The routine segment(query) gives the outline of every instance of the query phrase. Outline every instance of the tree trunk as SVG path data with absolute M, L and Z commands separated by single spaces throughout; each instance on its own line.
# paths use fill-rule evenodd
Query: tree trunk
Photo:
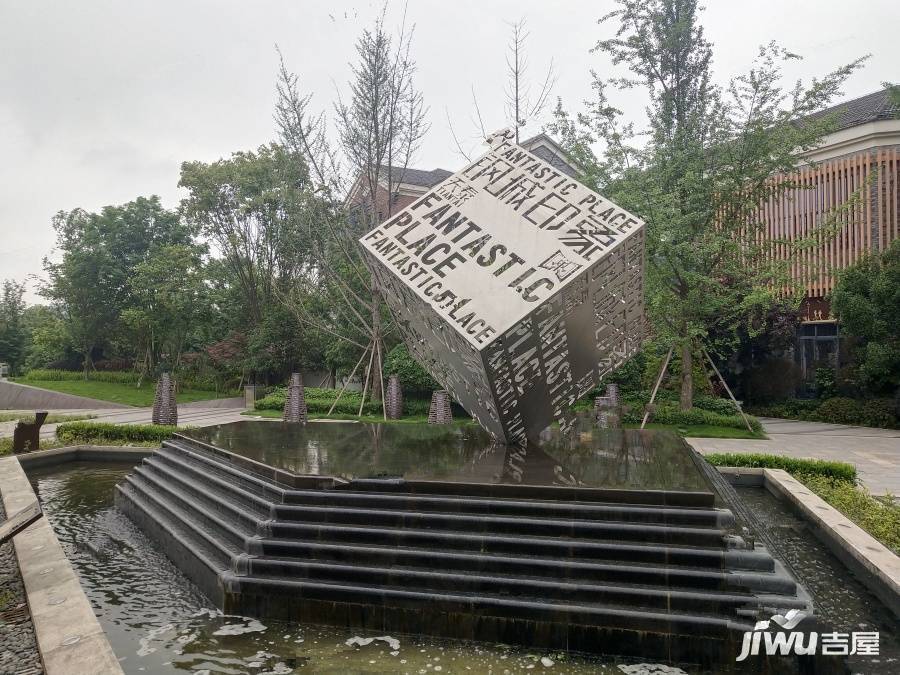
M 372 361 L 372 369 L 370 377 L 371 383 L 371 401 L 381 401 L 382 397 L 382 374 L 379 367 L 379 353 L 381 337 L 381 328 L 380 295 L 377 290 L 373 290 L 372 297 L 372 315 L 373 347 L 376 351 L 375 356 Z
M 688 410 L 692 408 L 693 402 L 692 354 L 692 345 L 690 339 L 682 343 L 681 366 L 681 382 L 680 405 L 681 410 Z

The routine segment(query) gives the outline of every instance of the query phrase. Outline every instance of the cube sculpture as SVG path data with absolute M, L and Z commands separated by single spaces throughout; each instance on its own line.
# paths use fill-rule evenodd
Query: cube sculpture
M 572 422 L 571 404 L 596 386 L 598 380 L 637 351 L 644 332 L 643 291 L 644 241 L 643 222 L 516 144 L 511 129 L 487 138 L 491 150 L 361 238 L 365 258 L 413 356 L 478 422 L 502 442 L 525 444 L 556 420 L 565 430 Z

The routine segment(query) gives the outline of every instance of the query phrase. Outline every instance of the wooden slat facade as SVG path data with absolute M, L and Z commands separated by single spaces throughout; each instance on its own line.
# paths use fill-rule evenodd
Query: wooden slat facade
M 857 190 L 863 188 L 860 204 L 840 214 L 840 230 L 832 236 L 822 236 L 819 245 L 798 251 L 792 261 L 791 270 L 795 281 L 805 282 L 807 298 L 824 298 L 833 290 L 837 273 L 855 262 L 865 253 L 882 251 L 900 235 L 900 146 L 873 149 L 803 167 L 793 177 L 801 186 L 779 200 L 773 199 L 762 205 L 762 214 L 766 221 L 764 231 L 767 236 L 795 242 L 812 236 L 834 208 L 847 204 Z M 791 255 L 790 246 L 778 245 L 776 253 L 779 257 Z

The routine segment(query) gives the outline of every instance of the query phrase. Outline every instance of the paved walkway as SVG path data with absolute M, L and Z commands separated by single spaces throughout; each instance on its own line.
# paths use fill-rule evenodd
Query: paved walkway
M 249 419 L 241 414 L 243 407 L 206 407 L 200 402 L 178 406 L 178 421 L 180 427 L 190 426 L 203 427 Z M 54 410 L 54 413 L 73 415 L 95 415 L 91 422 L 103 422 L 119 424 L 137 424 L 150 423 L 152 418 L 152 408 L 94 409 L 76 409 Z M 0 437 L 12 437 L 15 422 L 0 422 Z M 47 424 L 41 427 L 41 438 L 54 438 L 57 424 Z M 33 410 L 25 412 L 33 413 Z
M 723 452 L 740 453 L 761 452 L 803 458 L 812 458 L 847 462 L 855 465 L 862 483 L 873 493 L 900 496 L 900 430 L 890 430 L 822 423 L 796 421 L 770 418 L 760 418 L 769 440 L 718 439 L 714 438 L 687 438 L 688 442 L 701 453 Z

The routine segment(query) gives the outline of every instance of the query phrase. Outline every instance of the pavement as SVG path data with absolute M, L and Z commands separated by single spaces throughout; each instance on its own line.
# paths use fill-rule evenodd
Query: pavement
M 811 458 L 847 462 L 856 466 L 861 483 L 874 494 L 891 494 L 900 497 L 900 430 L 893 430 L 823 423 L 787 420 L 772 418 L 760 418 L 768 440 L 758 440 L 703 438 L 686 438 L 688 442 L 701 453 L 766 453 L 801 458 Z
M 240 414 L 245 410 L 243 398 L 237 398 L 185 404 L 178 405 L 178 427 L 202 427 L 239 421 L 248 419 Z M 89 421 L 119 424 L 141 424 L 150 423 L 152 418 L 152 408 L 133 408 L 103 409 L 82 408 L 78 409 L 54 409 L 53 413 L 69 415 L 90 415 L 95 416 Z M 0 422 L 0 437 L 11 437 L 16 422 Z M 41 427 L 41 438 L 54 438 L 57 424 L 46 424 Z M 226 402 L 231 402 L 231 407 L 227 407 Z M 34 409 L 22 412 L 33 413 Z M 3 412 L 17 412 L 4 410 Z

